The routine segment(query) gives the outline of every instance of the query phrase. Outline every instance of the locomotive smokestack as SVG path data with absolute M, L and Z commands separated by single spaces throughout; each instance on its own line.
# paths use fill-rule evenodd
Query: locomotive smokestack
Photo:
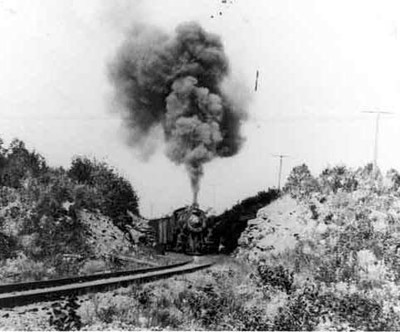
M 218 157 L 227 157 L 237 154 L 244 140 L 240 134 L 240 125 L 247 115 L 228 93 L 222 91 L 221 84 L 229 73 L 229 64 L 219 37 L 206 31 L 196 23 L 186 23 L 179 26 L 172 37 L 160 31 L 142 26 L 131 31 L 110 68 L 110 78 L 116 90 L 116 96 L 124 122 L 129 131 L 130 144 L 147 152 L 149 139 L 157 128 L 163 130 L 166 147 L 166 156 L 177 165 L 184 164 L 190 178 L 193 195 L 193 204 L 197 204 L 199 190 L 204 164 Z
M 196 189 L 192 189 L 193 195 L 193 205 L 198 205 L 198 198 L 199 188 L 194 188 Z

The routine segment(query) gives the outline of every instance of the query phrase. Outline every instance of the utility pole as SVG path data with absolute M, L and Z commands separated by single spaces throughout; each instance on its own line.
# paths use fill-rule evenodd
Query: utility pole
M 283 161 L 283 157 L 284 158 L 290 157 L 288 155 L 284 155 L 280 154 L 282 155 L 272 155 L 273 157 L 278 158 L 280 159 L 279 166 L 278 184 L 278 190 L 280 190 L 281 177 Z
M 374 170 L 377 170 L 377 166 L 378 150 L 378 144 L 379 130 L 379 126 L 380 118 L 381 114 L 393 114 L 392 112 L 376 111 L 364 111 L 361 113 L 367 113 L 376 114 L 375 127 L 375 138 L 374 145 L 373 164 Z
M 258 87 L 259 74 L 259 70 L 256 71 L 255 86 L 255 91 L 257 91 Z

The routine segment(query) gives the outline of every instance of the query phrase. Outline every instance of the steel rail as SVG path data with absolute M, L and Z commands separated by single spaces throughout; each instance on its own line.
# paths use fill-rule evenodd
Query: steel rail
M 115 277 L 106 279 L 71 284 L 43 289 L 38 289 L 0 294 L 0 308 L 7 308 L 25 305 L 37 302 L 50 301 L 66 296 L 73 295 L 81 295 L 90 292 L 96 292 L 113 289 L 119 287 L 125 287 L 132 283 L 142 283 L 173 276 L 193 272 L 210 267 L 214 263 L 206 263 L 197 265 L 192 264 L 188 264 L 185 266 L 179 266 L 157 271 L 146 272 L 128 276 Z
M 3 284 L 0 285 L 0 294 L 14 292 L 52 287 L 65 285 L 75 283 L 79 283 L 92 281 L 116 277 L 120 277 L 129 275 L 133 275 L 141 273 L 156 271 L 182 266 L 188 264 L 192 262 L 192 260 L 186 261 L 164 266 L 146 268 L 103 273 L 98 273 L 86 276 L 74 276 L 62 278 L 38 281 L 17 283 Z

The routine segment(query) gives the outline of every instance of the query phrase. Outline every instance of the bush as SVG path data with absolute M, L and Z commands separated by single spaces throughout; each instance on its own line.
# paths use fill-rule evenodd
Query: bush
M 389 189 L 392 191 L 396 192 L 399 190 L 400 186 L 400 174 L 397 170 L 393 169 L 387 170 L 386 177 L 389 181 Z
M 17 240 L 12 236 L 8 236 L 4 234 L 0 233 L 0 249 L 1 247 L 0 254 L 0 261 L 12 257 L 17 249 L 18 249 Z
M 320 188 L 325 194 L 332 193 L 336 193 L 339 189 L 343 190 L 347 192 L 351 192 L 357 189 L 358 185 L 358 181 L 357 181 L 355 173 L 348 169 L 344 166 L 336 166 L 332 168 L 328 168 L 324 169 L 318 179 Z
M 306 164 L 302 164 L 302 165 L 294 167 L 289 175 L 289 176 L 283 189 L 284 193 L 289 193 L 292 197 L 298 199 L 302 199 L 309 198 L 311 194 L 319 190 L 319 186 L 317 181 L 311 174 L 310 170 Z
M 7 149 L 0 146 L 0 186 L 3 186 L 15 188 L 21 188 L 23 180 L 29 177 L 36 177 L 45 172 L 48 168 L 44 159 L 41 155 L 35 152 L 28 151 L 23 142 L 15 138 Z
M 97 320 L 105 324 L 115 325 L 117 321 L 141 329 L 174 329 L 197 330 L 201 329 L 224 330 L 240 329 L 263 330 L 267 329 L 271 324 L 266 315 L 263 307 L 255 305 L 253 289 L 247 288 L 250 284 L 255 287 L 252 280 L 247 278 L 247 274 L 241 273 L 240 266 L 225 269 L 202 271 L 192 277 L 188 280 L 184 277 L 177 277 L 164 281 L 159 281 L 142 285 L 134 285 L 127 289 L 122 289 L 113 294 L 95 294 L 92 303 Z M 239 294 L 238 285 L 246 286 Z M 83 319 L 87 322 L 97 324 L 91 319 Z M 120 295 L 123 291 L 124 295 Z
M 358 168 L 355 173 L 358 184 L 358 187 L 376 193 L 381 193 L 383 189 L 383 177 L 381 172 L 379 168 L 375 168 L 373 164 L 369 162 L 366 166 Z
M 274 330 L 283 331 L 289 331 L 298 330 L 307 331 L 314 330 L 326 313 L 325 304 L 325 298 L 320 299 L 318 290 L 313 284 L 308 284 L 291 296 L 288 304 L 284 307 L 279 308 L 278 313 L 274 320 Z
M 392 326 L 391 318 L 394 318 L 394 312 L 384 313 L 382 305 L 377 300 L 369 298 L 364 295 L 359 293 L 343 294 L 337 294 L 314 284 L 308 283 L 290 297 L 287 306 L 280 308 L 279 313 L 275 318 L 274 325 L 274 329 L 279 330 L 315 330 L 319 325 L 329 323 L 336 325 L 340 324 L 358 330 L 386 330 Z
M 76 295 L 73 295 L 68 298 L 64 304 L 60 302 L 56 302 L 51 305 L 52 310 L 48 313 L 50 314 L 49 321 L 49 325 L 53 328 L 58 331 L 65 331 L 80 330 L 82 326 L 81 317 L 76 313 L 79 306 Z
M 294 272 L 290 272 L 289 270 L 285 268 L 281 265 L 275 266 L 270 266 L 264 263 L 257 265 L 258 273 L 260 277 L 261 281 L 263 285 L 269 285 L 287 293 L 289 293 L 292 291 L 293 281 Z
M 242 310 L 237 310 L 233 312 L 233 318 L 235 319 L 234 323 L 229 326 L 232 329 L 236 329 L 246 331 L 268 331 L 273 330 L 273 322 L 270 321 L 269 317 L 266 316 L 265 311 L 261 308 L 254 306 L 248 308 L 247 307 L 240 309 Z
M 32 260 L 28 258 L 24 254 L 20 252 L 16 258 L 11 259 L 7 259 L 3 265 L 0 270 L 0 279 L 6 279 L 11 277 L 15 282 L 30 281 L 35 281 L 40 280 L 51 277 L 55 275 L 55 270 L 52 268 L 47 268 L 44 263 Z
M 85 157 L 78 157 L 73 160 L 70 168 L 68 172 L 69 177 L 78 183 L 95 189 L 92 193 L 92 199 L 88 202 L 83 201 L 84 207 L 92 211 L 98 209 L 103 214 L 111 218 L 116 226 L 120 227 L 123 231 L 125 225 L 133 222 L 127 211 L 129 211 L 134 214 L 139 215 L 139 207 L 138 209 L 139 200 L 137 195 L 130 183 L 105 163 L 98 162 L 95 160 L 91 160 Z

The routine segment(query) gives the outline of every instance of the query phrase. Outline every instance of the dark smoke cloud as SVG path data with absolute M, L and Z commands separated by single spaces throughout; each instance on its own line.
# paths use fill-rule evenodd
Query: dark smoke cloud
M 158 30 L 142 26 L 130 32 L 128 38 L 121 48 L 115 60 L 110 67 L 110 77 L 116 89 L 116 96 L 121 108 L 125 124 L 129 128 L 131 144 L 142 147 L 156 127 L 162 127 L 167 148 L 166 154 L 175 164 L 184 164 L 189 174 L 194 195 L 194 201 L 196 203 L 200 179 L 203 174 L 203 165 L 217 157 L 227 157 L 235 155 L 244 141 L 240 133 L 240 126 L 245 117 L 245 112 L 226 91 L 222 90 L 221 85 L 229 73 L 229 64 L 219 37 L 205 31 L 196 23 L 185 23 L 177 27 L 174 35 L 170 36 Z

